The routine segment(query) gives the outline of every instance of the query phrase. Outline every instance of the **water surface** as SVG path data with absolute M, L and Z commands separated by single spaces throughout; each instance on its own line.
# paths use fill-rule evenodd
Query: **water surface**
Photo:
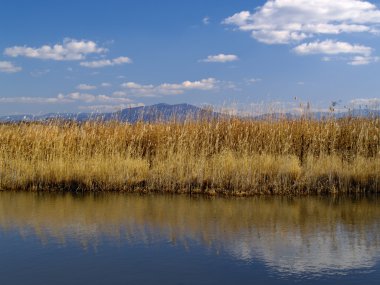
M 263 197 L 237 199 L 188 197 L 184 196 L 146 196 L 119 194 L 78 195 L 46 193 L 0 192 L 0 284 L 234 284 L 321 284 L 378 284 L 380 277 L 380 199 L 376 197 L 305 197 L 301 198 Z

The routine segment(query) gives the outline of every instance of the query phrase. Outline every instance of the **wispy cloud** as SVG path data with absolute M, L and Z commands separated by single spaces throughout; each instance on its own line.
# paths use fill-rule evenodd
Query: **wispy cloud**
M 245 79 L 246 84 L 250 85 L 260 83 L 258 82 L 264 81 L 260 78 L 248 78 L 250 79 Z
M 203 18 L 202 21 L 204 25 L 209 25 L 210 23 L 210 17 L 207 16 Z
M 222 63 L 231 62 L 239 60 L 238 56 L 233 54 L 220 54 L 216 55 L 211 55 L 209 56 L 205 59 L 201 60 L 201 62 L 214 63 Z
M 76 92 L 65 94 L 61 93 L 54 97 L 0 97 L 0 103 L 9 103 L 32 104 L 55 104 L 60 103 L 58 104 L 65 103 L 107 103 L 118 104 L 129 103 L 134 102 L 130 98 L 122 97 L 116 97 L 102 94 L 98 95 L 88 93 Z
M 371 63 L 378 62 L 380 61 L 380 57 L 376 56 L 356 56 L 352 58 L 351 58 L 348 64 L 355 66 L 362 65 L 367 65 Z
M 56 103 L 60 101 L 60 99 L 56 97 L 46 97 L 48 98 L 42 97 L 0 97 L 0 103 L 11 103 L 30 104 L 43 104 Z
M 81 62 L 80 65 L 84 67 L 93 68 L 99 68 L 113 66 L 117 65 L 128 64 L 132 63 L 132 61 L 130 58 L 126 57 L 117 57 L 119 58 L 111 59 L 107 59 L 95 61 L 85 62 Z
M 96 105 L 84 106 L 80 106 L 79 109 L 82 110 L 89 111 L 97 113 L 104 112 L 114 112 L 122 110 L 122 109 L 139 107 L 146 106 L 142 103 L 130 103 L 132 104 L 128 104 L 106 105 L 108 104 L 102 105 Z
M 305 43 L 298 46 L 293 49 L 294 52 L 300 55 L 320 54 L 329 56 L 334 55 L 339 55 L 343 54 L 350 55 L 355 55 L 347 59 L 350 65 L 363 65 L 378 61 L 377 57 L 372 56 L 373 49 L 364 45 L 352 44 L 344 42 L 329 40 L 324 41 L 320 41 L 309 43 Z M 326 57 L 323 57 L 322 60 L 326 62 Z
M 163 95 L 174 95 L 183 94 L 187 90 L 199 90 L 204 91 L 216 89 L 218 85 L 218 81 L 214 78 L 207 78 L 209 79 L 204 79 L 197 81 L 185 81 L 181 83 L 164 83 L 156 86 L 154 85 L 143 85 L 133 82 L 126 82 L 121 85 L 121 87 L 129 91 L 133 95 L 138 96 L 142 96 L 153 97 Z
M 376 109 L 380 108 L 380 98 L 357 98 L 359 99 L 354 99 L 349 102 L 350 105 L 355 108 L 360 107 L 371 108 L 369 109 L 376 108 Z
M 35 70 L 31 72 L 30 73 L 31 76 L 34 77 L 40 77 L 47 74 L 51 72 L 51 70 L 49 69 L 44 69 L 42 70 Z
M 101 82 L 101 87 L 106 88 L 113 86 L 111 84 L 107 82 L 103 82 L 102 84 Z
M 76 88 L 76 89 L 81 90 L 93 90 L 97 89 L 97 87 L 93 85 L 83 84 L 79 84 Z
M 298 46 L 293 49 L 297 54 L 305 55 L 312 54 L 325 54 L 329 55 L 346 54 L 358 54 L 364 56 L 370 56 L 372 52 L 372 48 L 362 45 L 353 45 L 349 43 L 330 40 L 326 40 L 324 41 L 320 41 L 309 43 L 305 43 Z
M 75 92 L 71 92 L 73 93 L 63 94 L 62 93 L 57 96 L 58 99 L 63 101 L 66 102 L 75 102 L 77 101 L 89 103 L 95 102 L 99 102 L 120 103 L 129 103 L 133 101 L 129 98 L 119 97 L 115 97 L 107 95 L 96 95 L 87 93 Z
M 9 73 L 14 73 L 18 72 L 22 70 L 22 68 L 14 65 L 12 62 L 6 61 L 0 61 L 0 72 Z
M 92 41 L 69 39 L 65 39 L 62 44 L 56 44 L 52 46 L 48 45 L 44 45 L 38 48 L 25 46 L 18 46 L 10 47 L 5 49 L 4 54 L 11 57 L 24 57 L 40 59 L 62 61 L 70 61 L 81 60 L 85 59 L 88 54 L 97 54 L 102 53 L 106 51 L 106 49 L 99 47 L 96 43 Z

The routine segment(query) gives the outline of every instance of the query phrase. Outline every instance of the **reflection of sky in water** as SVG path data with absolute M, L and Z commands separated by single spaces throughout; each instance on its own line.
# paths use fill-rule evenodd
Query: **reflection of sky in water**
M 269 233 L 245 234 L 241 237 L 226 246 L 226 250 L 235 258 L 249 262 L 259 259 L 269 266 L 278 271 L 285 274 L 311 274 L 316 275 L 338 273 L 344 274 L 344 271 L 359 269 L 369 269 L 375 266 L 380 254 L 380 249 L 377 243 L 372 243 L 374 236 L 380 233 L 368 231 L 365 235 L 348 232 L 343 225 L 338 224 L 329 232 L 316 232 L 303 237 L 298 231 L 285 233 L 278 230 Z
M 69 195 L 42 195 L 22 193 L 0 193 L 0 234 L 15 232 L 25 240 L 31 237 L 36 237 L 44 244 L 57 244 L 64 246 L 73 243 L 79 243 L 83 249 L 101 247 L 106 243 L 110 245 L 128 244 L 148 247 L 153 244 L 175 244 L 191 251 L 189 244 L 196 244 L 213 252 L 222 252 L 237 260 L 248 264 L 260 261 L 282 275 L 314 275 L 345 274 L 353 270 L 367 270 L 375 267 L 380 255 L 380 208 L 375 198 L 354 200 L 350 199 L 308 198 L 298 198 L 294 199 L 276 198 L 230 199 L 195 199 L 184 197 L 118 195 L 114 194 L 95 196 L 74 197 Z

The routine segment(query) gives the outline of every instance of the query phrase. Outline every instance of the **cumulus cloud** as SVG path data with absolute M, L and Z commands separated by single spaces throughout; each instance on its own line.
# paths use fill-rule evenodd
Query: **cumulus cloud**
M 220 54 L 216 55 L 211 55 L 209 56 L 205 59 L 201 60 L 202 62 L 213 63 L 222 63 L 231 62 L 239 60 L 238 56 L 231 54 Z
M 83 84 L 79 84 L 76 88 L 76 89 L 81 90 L 93 90 L 97 89 L 97 87 L 93 85 Z
M 373 49 L 364 45 L 352 44 L 344 42 L 329 40 L 324 41 L 318 41 L 310 43 L 304 43 L 294 48 L 293 51 L 298 54 L 303 55 L 317 54 L 332 55 L 339 55 L 343 54 L 348 55 L 355 55 L 347 59 L 350 65 L 364 65 L 369 64 L 373 62 L 377 62 L 380 58 L 372 56 Z M 329 61 L 331 57 L 323 57 L 322 60 L 325 61 Z
M 14 73 L 18 72 L 22 70 L 22 68 L 14 65 L 12 62 L 6 61 L 0 61 L 0 72 L 9 73 Z
M 111 59 L 107 59 L 95 61 L 85 62 L 81 62 L 80 65 L 84 67 L 93 68 L 99 68 L 113 66 L 117 65 L 128 64 L 132 63 L 132 61 L 130 58 L 126 57 L 117 57 L 119 58 Z
M 199 81 L 185 81 L 180 84 L 162 84 L 160 87 L 164 89 L 188 89 L 207 90 L 211 90 L 215 88 L 217 83 L 217 80 L 213 78 L 209 78 L 207 79 L 203 79 Z
M 42 59 L 48 60 L 65 61 L 81 60 L 85 59 L 88 54 L 97 54 L 102 53 L 106 51 L 106 49 L 99 47 L 96 43 L 92 41 L 69 39 L 65 39 L 62 44 L 56 44 L 52 46 L 46 45 L 37 48 L 25 46 L 17 46 L 6 48 L 4 52 L 5 55 L 13 57 L 24 57 Z
M 97 89 L 97 86 L 82 83 L 75 87 L 79 90 L 77 91 L 69 93 L 61 93 L 54 97 L 0 97 L 0 103 L 14 103 L 37 104 L 59 104 L 64 103 L 68 104 L 77 102 L 78 106 L 95 106 L 129 104 L 133 103 L 131 97 L 155 97 L 165 95 L 175 95 L 184 93 L 191 90 L 206 91 L 213 90 L 224 87 L 223 83 L 213 78 L 207 78 L 196 81 L 184 81 L 180 83 L 166 83 L 155 85 L 152 84 L 144 85 L 133 82 L 126 82 L 121 85 L 122 89 L 107 95 L 101 94 L 92 94 L 92 92 L 85 92 L 92 90 Z M 107 87 L 108 83 L 101 85 Z
M 252 37 L 261 42 L 268 44 L 288 44 L 293 42 L 297 42 L 320 35 L 335 35 L 345 33 L 355 33 L 367 32 L 374 33 L 378 32 L 377 28 L 380 23 L 380 10 L 373 4 L 367 1 L 351 0 L 341 0 L 337 1 L 325 0 L 312 1 L 306 0 L 269 0 L 263 6 L 258 8 L 255 12 L 243 11 L 235 14 L 227 18 L 223 21 L 224 24 L 231 25 L 242 31 L 250 32 Z
M 204 79 L 197 81 L 185 81 L 181 83 L 164 83 L 156 86 L 154 85 L 143 85 L 133 82 L 125 82 L 120 86 L 127 90 L 132 94 L 136 96 L 142 96 L 153 97 L 163 95 L 176 95 L 183 94 L 187 90 L 200 90 L 204 91 L 216 89 L 219 82 L 214 78 L 207 78 L 209 79 Z

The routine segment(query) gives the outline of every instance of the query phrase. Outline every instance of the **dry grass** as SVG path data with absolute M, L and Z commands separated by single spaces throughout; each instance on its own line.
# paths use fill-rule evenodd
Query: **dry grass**
M 298 120 L 252 121 L 235 119 L 161 123 L 138 123 L 133 125 L 114 122 L 103 123 L 97 122 L 75 123 L 67 122 L 0 124 L 0 190 L 39 190 L 110 191 L 196 193 L 245 195 L 262 194 L 294 194 L 380 191 L 380 119 L 350 119 L 321 121 L 302 119 Z

